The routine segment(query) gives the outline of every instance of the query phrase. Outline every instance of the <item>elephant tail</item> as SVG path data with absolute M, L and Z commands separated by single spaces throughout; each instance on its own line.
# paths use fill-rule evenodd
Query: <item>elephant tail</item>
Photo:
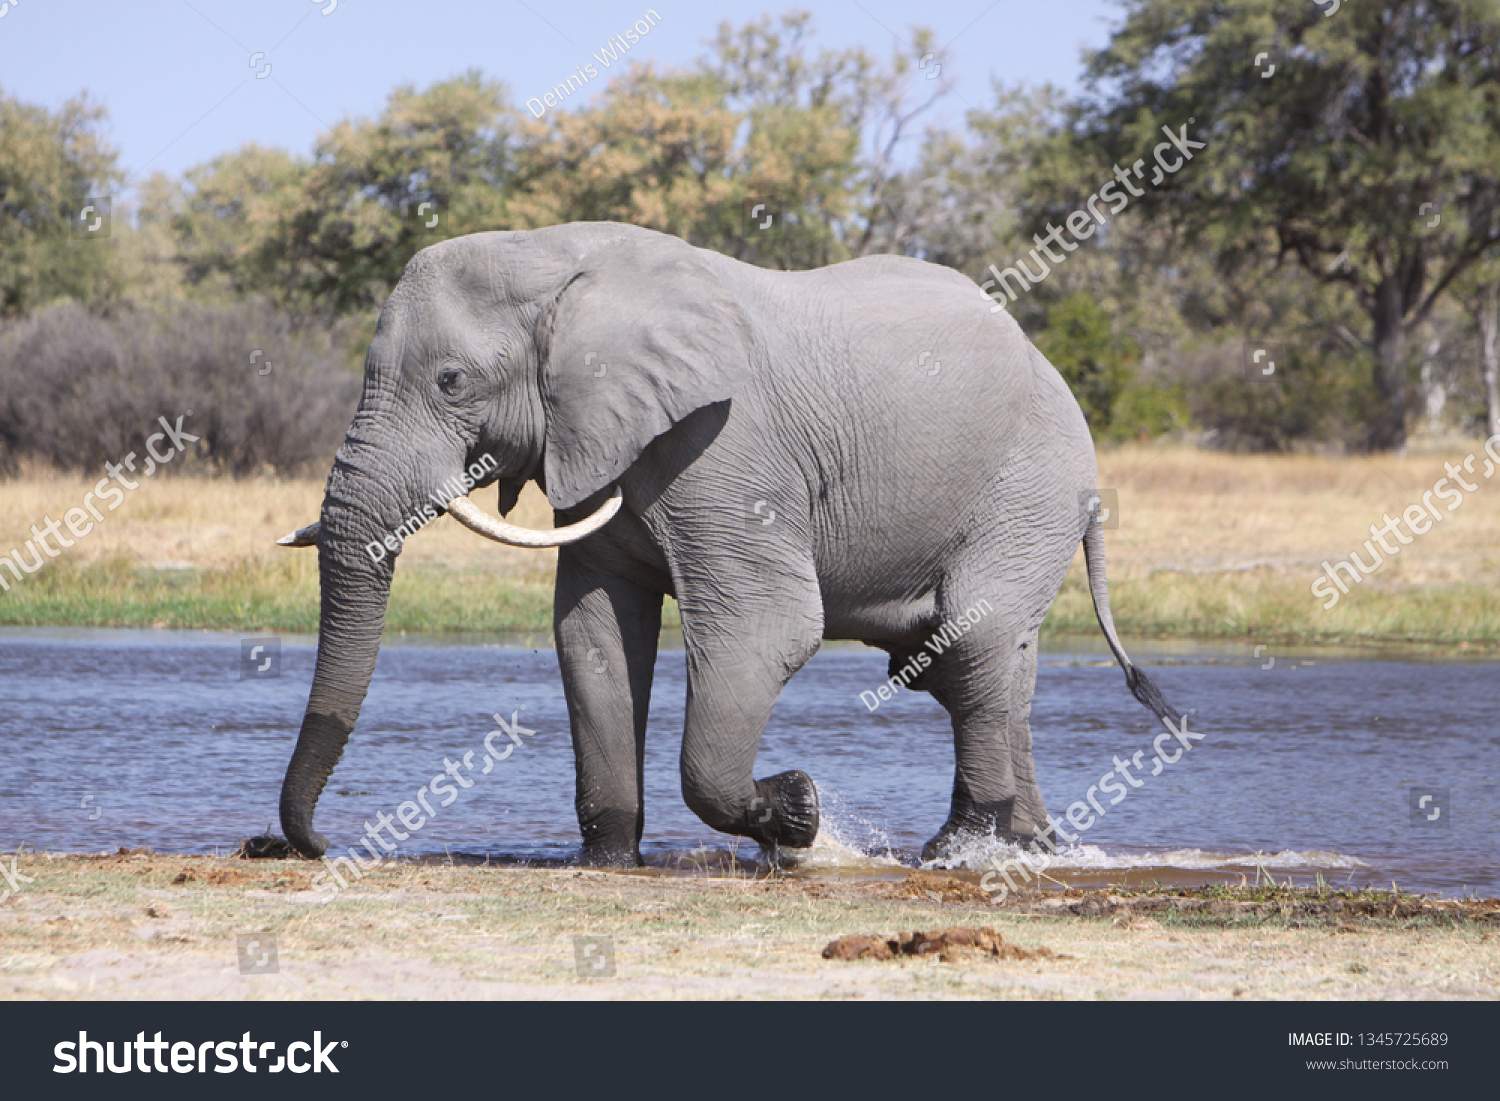
M 1168 704 L 1161 692 L 1142 670 L 1130 661 L 1117 635 L 1110 611 L 1105 562 L 1105 549 L 1100 518 L 1096 512 L 1091 515 L 1083 540 L 1088 580 L 1096 616 L 1113 655 L 1125 673 L 1127 686 L 1138 701 L 1150 710 L 1171 729 L 1173 724 L 1181 725 L 1182 716 Z

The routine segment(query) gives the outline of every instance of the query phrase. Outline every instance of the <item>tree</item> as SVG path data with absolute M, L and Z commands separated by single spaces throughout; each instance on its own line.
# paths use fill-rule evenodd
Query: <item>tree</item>
M 187 281 L 202 292 L 267 293 L 293 312 L 338 314 L 367 309 L 381 300 L 416 249 L 443 237 L 489 229 L 532 228 L 578 220 L 615 220 L 655 228 L 750 262 L 782 268 L 818 267 L 888 243 L 871 222 L 895 176 L 894 153 L 914 119 L 948 88 L 930 32 L 914 30 L 912 44 L 883 67 L 861 50 L 811 50 L 809 15 L 796 14 L 720 28 L 712 53 L 693 66 L 669 72 L 638 63 L 608 82 L 589 105 L 533 118 L 506 105 L 503 87 L 473 73 L 420 90 L 398 88 L 377 120 L 347 120 L 320 137 L 311 160 L 252 145 L 189 171 L 181 187 L 153 180 L 147 221 L 173 226 Z M 861 159 L 861 143 L 868 131 L 871 158 Z
M 145 183 L 140 215 L 143 225 L 169 225 L 185 281 L 211 296 L 219 294 L 241 296 L 264 291 L 284 307 L 297 300 L 310 273 L 298 267 L 288 244 L 293 235 L 293 223 L 305 204 L 309 163 L 282 150 L 251 144 L 186 171 L 181 184 L 157 173 Z
M 660 73 L 651 65 L 633 65 L 625 75 L 613 79 L 589 107 L 551 114 L 545 121 L 527 121 L 518 136 L 515 192 L 506 202 L 507 222 L 516 228 L 533 228 L 579 220 L 621 221 L 669 232 L 704 247 L 719 247 L 740 237 L 739 206 L 747 192 L 744 179 L 735 179 L 739 156 L 735 138 L 742 118 L 724 106 L 721 91 L 708 77 L 689 73 Z
M 1467 302 L 1478 333 L 1481 381 L 1484 389 L 1486 414 L 1485 425 L 1487 438 L 1500 435 L 1500 277 L 1486 280 L 1479 284 Z
M 1116 335 L 1111 317 L 1087 292 L 1075 292 L 1049 310 L 1046 328 L 1037 335 L 1035 345 L 1056 367 L 1076 397 L 1095 438 L 1122 440 L 1153 436 L 1186 426 L 1187 418 L 1179 397 L 1166 388 L 1136 382 L 1136 367 L 1141 358 L 1141 349 L 1132 339 Z
M 306 199 L 290 223 L 290 236 L 281 242 L 286 255 L 308 270 L 307 290 L 338 310 L 365 309 L 381 303 L 416 250 L 449 236 L 502 228 L 502 196 L 510 182 L 509 139 L 515 121 L 503 86 L 473 71 L 420 91 L 405 85 L 392 93 L 380 117 L 372 121 L 345 121 L 320 138 L 305 183 Z
M 849 201 L 831 221 L 831 230 L 845 256 L 897 251 L 911 228 L 906 214 L 912 208 L 899 193 L 903 175 L 897 167 L 898 153 L 914 122 L 952 90 L 951 57 L 929 28 L 912 27 L 910 41 L 893 47 L 889 65 L 882 65 L 862 48 L 835 50 L 823 48 L 813 57 L 804 42 L 811 36 L 811 14 L 794 10 L 775 20 L 768 16 L 735 30 L 726 22 L 720 24 L 712 56 L 700 65 L 723 88 L 728 106 L 744 112 L 751 122 L 752 135 L 768 121 L 798 115 L 815 124 L 835 128 L 855 143 L 848 181 Z M 747 152 L 770 152 L 778 135 L 770 133 L 771 140 Z
M 1063 102 L 1057 90 L 1045 86 L 1034 91 L 1005 88 L 995 84 L 996 108 L 968 112 L 963 134 L 931 128 L 925 135 L 916 165 L 896 177 L 883 189 L 881 202 L 874 219 L 882 249 L 950 266 L 980 280 L 986 265 L 1012 250 L 1019 241 L 1020 222 L 1031 159 L 1054 127 Z
M 1127 17 L 1107 46 L 1090 57 L 1087 81 L 1090 97 L 1076 112 L 1068 137 L 1102 169 L 1151 157 L 1166 130 L 1203 144 L 1188 169 L 1169 175 L 1132 204 L 1210 246 L 1226 273 L 1267 258 L 1294 262 L 1321 282 L 1348 287 L 1369 322 L 1366 336 L 1381 404 L 1368 425 L 1367 446 L 1390 449 L 1404 444 L 1408 374 L 1407 340 L 1458 277 L 1500 246 L 1500 8 L 1491 0 L 1407 0 L 1389 5 L 1347 4 L 1336 10 L 1262 0 L 1226 5 L 1213 0 L 1126 0 Z
M 737 28 L 721 23 L 710 55 L 688 69 L 667 71 L 640 64 L 610 82 L 589 106 L 526 124 L 516 148 L 518 189 L 506 206 L 516 225 L 531 227 L 584 219 L 616 219 L 673 233 L 695 244 L 764 266 L 798 269 L 822 266 L 855 255 L 891 250 L 895 154 L 914 120 L 949 88 L 930 31 L 914 30 L 911 48 L 897 51 L 885 66 L 860 49 L 812 50 L 810 15 L 794 11 L 775 20 L 767 16 Z
M 108 241 L 79 239 L 73 225 L 90 197 L 106 197 L 121 181 L 115 153 L 97 133 L 106 111 L 83 96 L 68 100 L 57 113 L 13 99 L 0 91 L 0 317 L 16 317 L 63 296 L 89 303 L 103 301 L 118 291 L 120 282 Z
M 509 183 L 509 137 L 514 120 L 502 86 L 472 73 L 422 89 L 396 88 L 378 119 L 343 121 L 319 138 L 311 161 L 252 144 L 187 172 L 181 194 L 154 203 L 149 217 L 170 217 L 179 241 L 179 255 L 191 283 L 214 285 L 221 281 L 231 293 L 265 292 L 293 312 L 343 313 L 378 306 L 417 249 L 451 235 L 501 228 L 502 193 Z
M 1479 382 L 1484 398 L 1485 411 L 1484 424 L 1487 438 L 1500 434 L 1500 254 L 1485 262 L 1476 265 L 1455 282 L 1454 289 L 1477 338 L 1477 351 L 1479 363 Z
M 1134 342 L 1114 335 L 1111 319 L 1089 295 L 1076 292 L 1051 309 L 1046 330 L 1038 334 L 1036 344 L 1062 375 L 1077 399 L 1093 432 L 1097 435 L 1107 431 L 1116 400 L 1133 378 L 1133 368 L 1140 358 L 1140 349 Z

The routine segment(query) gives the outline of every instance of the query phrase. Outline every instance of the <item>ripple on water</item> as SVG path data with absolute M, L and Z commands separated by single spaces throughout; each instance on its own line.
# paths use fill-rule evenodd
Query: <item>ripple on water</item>
M 1500 732 L 1494 722 L 1494 663 L 1321 655 L 1316 666 L 1217 661 L 1184 648 L 1177 659 L 1165 643 L 1154 650 L 1153 677 L 1178 707 L 1197 707 L 1204 738 L 1182 762 L 1133 789 L 1041 874 L 1071 885 L 1231 882 L 1273 875 L 1283 882 L 1389 886 L 1444 895 L 1500 893 Z M 281 779 L 305 709 L 316 656 L 314 639 L 283 637 L 279 677 L 246 679 L 239 636 L 203 632 L 2 630 L 0 638 L 0 848 L 84 852 L 144 847 L 163 852 L 227 852 L 276 821 Z M 536 736 L 400 844 L 413 857 L 553 865 L 571 860 L 579 849 L 570 723 L 554 650 L 409 641 L 383 649 L 358 727 L 318 807 L 318 825 L 340 851 L 358 843 L 369 822 L 409 801 L 449 761 L 481 748 L 495 713 L 520 713 Z M 756 776 L 801 768 L 818 780 L 824 827 L 809 851 L 784 855 L 790 875 L 886 878 L 903 876 L 947 812 L 955 763 L 947 714 L 926 694 L 902 691 L 871 713 L 859 694 L 887 677 L 884 654 L 830 645 L 787 685 L 759 746 Z M 1116 758 L 1150 744 L 1158 728 L 1121 685 L 1118 669 L 1049 653 L 1038 676 L 1032 719 L 1037 776 L 1048 805 L 1059 814 L 1090 791 Z M 682 800 L 679 764 L 687 679 L 684 653 L 666 647 L 657 660 L 645 764 L 648 874 L 713 874 L 767 866 L 755 845 L 705 828 Z M 1019 851 L 976 837 L 935 866 L 976 881 Z M 1423 792 L 1438 800 L 1441 818 L 1413 810 Z
M 974 873 L 1007 873 L 1016 886 L 1096 886 L 1105 881 L 1133 885 L 1157 882 L 1167 886 L 1197 885 L 1206 882 L 1232 882 L 1253 877 L 1258 882 L 1280 872 L 1297 885 L 1316 883 L 1319 877 L 1335 886 L 1364 886 L 1374 881 L 1371 865 L 1355 856 L 1335 852 L 1285 850 L 1274 853 L 1234 853 L 1194 847 L 1157 851 L 1110 851 L 1099 845 L 1077 843 L 1060 845 L 1055 853 L 1046 853 L 984 835 L 972 834 L 958 837 L 943 857 L 920 864 L 922 868 Z

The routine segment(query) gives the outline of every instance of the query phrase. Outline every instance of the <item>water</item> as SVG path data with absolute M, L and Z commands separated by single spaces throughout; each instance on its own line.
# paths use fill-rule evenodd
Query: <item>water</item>
M 1044 647 L 1033 713 L 1036 760 L 1048 808 L 1060 815 L 1122 757 L 1145 748 L 1143 784 L 1107 810 L 1046 874 L 1070 883 L 1233 881 L 1268 873 L 1283 881 L 1389 885 L 1443 895 L 1500 894 L 1500 747 L 1494 662 L 1280 651 L 1251 658 L 1249 648 L 1135 644 L 1133 655 L 1206 738 L 1160 775 L 1150 777 L 1151 741 L 1161 729 L 1124 689 L 1123 676 L 1093 639 Z M 315 656 L 314 639 L 283 637 L 278 677 L 242 679 L 240 637 L 206 632 L 4 629 L 0 639 L 0 850 L 109 851 L 121 847 L 188 853 L 226 852 L 275 823 L 280 783 L 305 707 Z M 565 859 L 577 849 L 572 757 L 556 655 L 539 639 L 530 645 L 396 639 L 386 645 L 357 730 L 319 805 L 316 824 L 340 849 L 355 843 L 379 811 L 391 811 L 469 750 L 479 760 L 496 711 L 537 731 L 404 844 L 415 855 L 459 854 L 504 862 Z M 804 875 L 899 875 L 946 816 L 954 760 L 946 715 L 930 697 L 903 691 L 871 713 L 859 696 L 885 679 L 885 655 L 842 643 L 828 646 L 787 686 L 761 743 L 757 776 L 799 767 L 814 775 L 823 797 L 825 830 Z M 646 763 L 648 861 L 668 867 L 755 854 L 754 845 L 710 831 L 682 804 L 677 769 L 685 685 L 683 653 L 665 647 L 658 662 Z M 977 839 L 958 863 L 981 871 L 1009 850 Z

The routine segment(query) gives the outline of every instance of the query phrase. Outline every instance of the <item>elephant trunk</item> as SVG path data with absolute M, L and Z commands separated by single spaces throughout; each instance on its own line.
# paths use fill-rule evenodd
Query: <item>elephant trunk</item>
M 312 827 L 315 805 L 351 734 L 367 692 L 379 651 L 393 571 L 394 556 L 386 556 L 378 563 L 363 548 L 383 535 L 369 517 L 360 517 L 330 493 L 325 501 L 318 539 L 321 606 L 317 663 L 309 701 L 296 746 L 284 780 L 280 804 L 281 823 L 288 842 L 302 855 L 313 859 L 325 853 L 329 842 Z

